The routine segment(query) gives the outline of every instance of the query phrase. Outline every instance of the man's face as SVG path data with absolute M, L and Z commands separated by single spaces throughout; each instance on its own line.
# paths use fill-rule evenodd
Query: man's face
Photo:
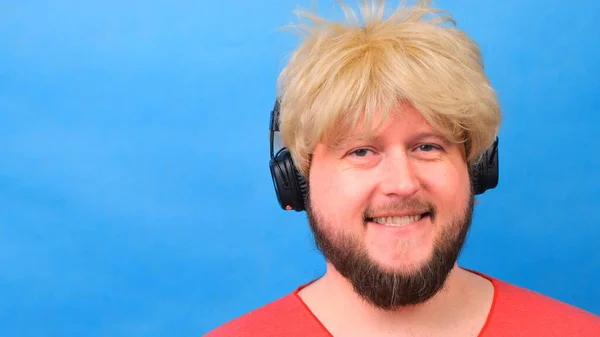
M 333 148 L 320 143 L 313 153 L 309 177 L 310 193 L 307 208 L 307 214 L 317 245 L 331 265 L 352 283 L 355 290 L 368 301 L 381 308 L 389 310 L 402 306 L 424 302 L 440 290 L 462 247 L 471 221 L 473 200 L 463 145 L 447 143 L 414 108 L 405 107 L 400 115 L 393 113 L 373 139 L 359 140 L 341 148 Z

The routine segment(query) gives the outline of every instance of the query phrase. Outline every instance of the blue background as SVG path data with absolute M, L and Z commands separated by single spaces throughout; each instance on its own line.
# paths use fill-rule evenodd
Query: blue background
M 268 170 L 268 116 L 273 103 L 275 80 L 298 38 L 277 29 L 294 19 L 295 5 L 310 6 L 310 0 L 216 1 L 20 1 L 2 1 L 0 12 L 0 336 L 199 336 L 220 324 L 287 293 L 324 272 L 322 259 L 314 247 L 303 213 L 287 213 L 278 208 Z M 501 140 L 501 185 L 481 198 L 462 264 L 600 314 L 600 221 L 598 189 L 600 182 L 598 91 L 600 87 L 600 29 L 596 26 L 600 11 L 599 1 L 519 1 L 436 1 L 454 13 L 459 25 L 480 43 L 491 81 L 498 91 L 504 112 Z M 321 14 L 339 19 L 342 13 L 328 1 L 319 1 Z

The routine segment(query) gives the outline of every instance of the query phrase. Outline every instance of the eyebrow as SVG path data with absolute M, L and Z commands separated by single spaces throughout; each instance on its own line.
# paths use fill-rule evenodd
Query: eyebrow
M 441 134 L 436 132 L 419 132 L 410 139 L 414 142 L 422 141 L 428 139 L 434 138 L 442 142 L 446 145 L 451 145 L 451 142 L 445 137 Z
M 327 147 L 330 150 L 337 152 L 345 151 L 348 147 L 352 147 L 354 144 L 364 142 L 377 142 L 379 139 L 378 135 L 374 137 L 349 137 L 343 142 L 339 144 L 328 144 Z M 409 142 L 413 142 L 412 143 L 424 141 L 428 139 L 434 139 L 442 143 L 446 146 L 452 145 L 452 142 L 445 137 L 441 134 L 437 132 L 425 131 L 417 133 L 409 138 Z

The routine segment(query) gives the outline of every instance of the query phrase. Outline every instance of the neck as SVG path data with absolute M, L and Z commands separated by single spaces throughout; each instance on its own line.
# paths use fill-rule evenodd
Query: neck
M 472 273 L 460 268 L 456 265 L 449 274 L 444 287 L 428 301 L 419 305 L 400 308 L 392 311 L 388 311 L 377 308 L 367 302 L 354 292 L 352 285 L 331 266 L 327 264 L 327 270 L 324 276 L 300 292 L 300 296 L 313 312 L 334 335 L 348 335 L 339 329 L 348 329 L 355 332 L 359 331 L 371 335 L 376 335 L 382 331 L 391 331 L 398 332 L 404 330 L 408 327 L 413 330 L 421 328 L 431 331 L 433 323 L 443 330 L 448 325 L 455 324 L 478 307 L 483 293 L 489 295 L 491 286 L 488 281 Z

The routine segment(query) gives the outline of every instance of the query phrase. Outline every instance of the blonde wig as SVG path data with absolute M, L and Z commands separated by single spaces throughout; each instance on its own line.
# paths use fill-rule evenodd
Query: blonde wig
M 388 113 L 398 110 L 399 104 L 410 103 L 437 130 L 451 141 L 464 144 L 469 162 L 474 163 L 482 152 L 492 144 L 497 135 L 501 121 L 501 111 L 495 92 L 484 72 L 482 58 L 478 45 L 462 31 L 456 28 L 456 23 L 449 13 L 430 7 L 431 1 L 419 1 L 411 6 L 401 3 L 389 16 L 385 16 L 385 1 L 365 0 L 360 7 L 361 18 L 347 4 L 340 3 L 346 15 L 346 22 L 329 21 L 309 11 L 296 11 L 299 16 L 308 19 L 309 23 L 290 26 L 302 35 L 302 42 L 293 52 L 287 64 L 279 76 L 277 86 L 280 103 L 280 120 L 281 140 L 288 149 L 300 173 L 307 176 L 312 151 L 317 143 L 323 141 L 341 144 L 346 139 L 359 136 L 356 125 L 372 125 L 377 112 L 384 120 Z

